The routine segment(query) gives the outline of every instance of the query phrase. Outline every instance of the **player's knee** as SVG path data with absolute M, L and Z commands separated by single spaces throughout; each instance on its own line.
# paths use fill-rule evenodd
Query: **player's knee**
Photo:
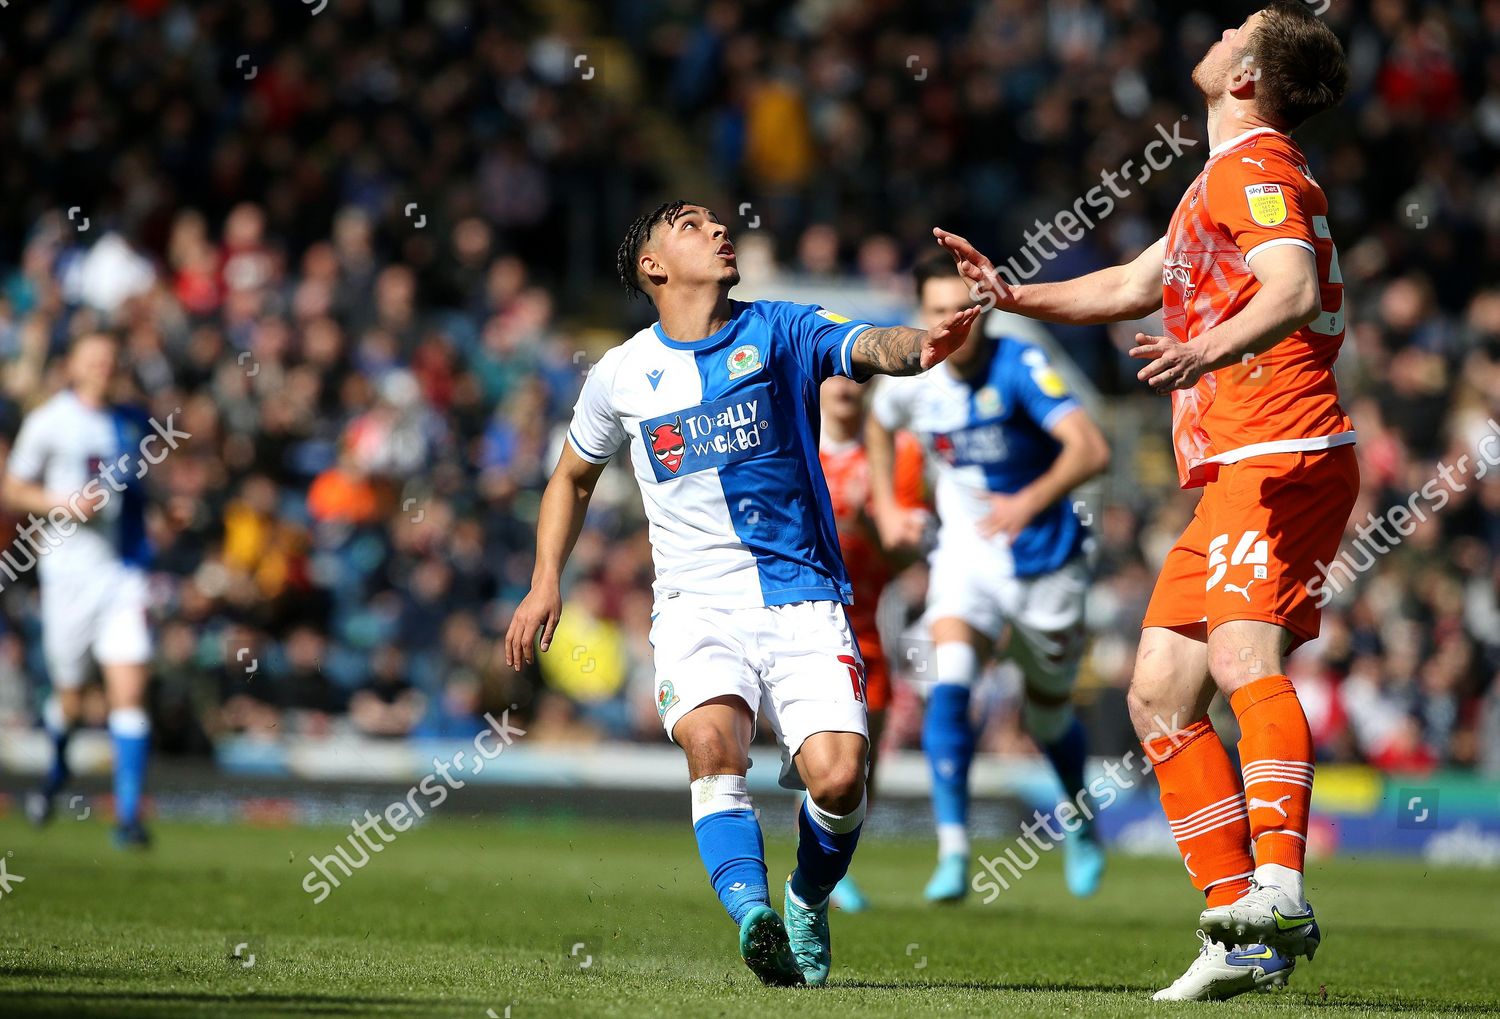
M 1141 642 L 1127 696 L 1127 710 L 1137 736 L 1143 740 L 1172 733 L 1190 724 L 1203 714 L 1207 706 L 1202 689 L 1207 680 L 1200 644 L 1186 651 L 1173 646 L 1173 641 L 1153 640 L 1148 638 Z
M 696 777 L 721 774 L 743 773 L 748 764 L 746 755 L 732 736 L 714 728 L 704 726 L 682 733 L 674 734 L 688 761 L 690 774 Z
M 1075 716 L 1071 698 L 1058 698 L 1043 694 L 1033 694 L 1029 690 L 1022 711 L 1022 718 L 1026 731 L 1040 746 L 1047 746 L 1056 742 L 1067 732 Z
M 1183 705 L 1175 694 L 1172 678 L 1149 671 L 1138 670 L 1127 693 L 1127 710 L 1137 736 L 1143 739 L 1153 736 L 1165 735 L 1189 724 L 1192 720 L 1182 718 Z M 1173 719 L 1179 719 L 1181 724 L 1174 724 Z
M 843 760 L 824 767 L 817 775 L 809 776 L 808 791 L 815 804 L 825 812 L 838 816 L 846 816 L 857 810 L 864 797 L 865 789 L 865 770 L 863 761 Z
M 1281 673 L 1280 656 L 1276 652 L 1247 643 L 1221 642 L 1211 641 L 1209 651 L 1209 670 L 1214 683 L 1226 696 L 1248 683 L 1265 676 L 1274 675 Z

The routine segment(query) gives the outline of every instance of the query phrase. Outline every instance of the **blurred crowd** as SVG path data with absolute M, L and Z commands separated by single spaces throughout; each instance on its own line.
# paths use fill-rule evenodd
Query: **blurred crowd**
M 841 0 L 480 4 L 475 0 L 340 0 L 314 5 L 136 0 L 107 5 L 57 0 L 8 9 L 0 79 L 14 99 L 0 115 L 15 148 L 0 185 L 2 432 L 58 385 L 58 354 L 79 330 L 104 324 L 123 336 L 133 397 L 193 436 L 150 474 L 159 649 L 153 710 L 163 750 L 195 754 L 228 733 L 268 740 L 355 731 L 379 738 L 472 732 L 482 711 L 519 706 L 532 739 L 662 738 L 651 695 L 649 549 L 632 480 L 607 472 L 573 559 L 562 626 L 540 669 L 510 673 L 494 647 L 529 580 L 538 499 L 581 379 L 601 351 L 651 320 L 646 302 L 628 303 L 610 274 L 615 246 L 632 216 L 665 196 L 705 200 L 760 253 L 761 291 L 781 279 L 901 292 L 936 223 L 965 233 L 1000 263 L 1023 248 L 1023 231 L 1072 203 L 1172 125 L 1199 144 L 1143 181 L 1092 232 L 1040 264 L 1037 279 L 1068 277 L 1132 256 L 1155 239 L 1208 148 L 1189 70 L 1220 32 L 1252 9 L 1141 0 L 934 0 Z M 1330 202 L 1351 323 L 1339 378 L 1359 431 L 1364 491 L 1355 524 L 1401 501 L 1477 445 L 1500 415 L 1500 9 L 1493 0 L 1333 0 L 1325 16 L 1345 39 L 1354 76 L 1346 106 L 1298 135 Z M 1444 507 L 1331 600 L 1321 637 L 1293 661 L 1323 757 L 1405 770 L 1452 766 L 1500 770 L 1500 476 L 1466 478 Z M 1097 500 L 1098 580 L 1090 611 L 1097 635 L 1083 689 L 1099 747 L 1126 746 L 1123 692 L 1154 568 L 1193 507 L 1172 483 L 1165 404 L 1134 383 L 1127 327 L 1055 330 L 1056 339 L 1105 397 L 1103 416 L 1120 454 Z M 43 686 L 33 583 L 0 592 L 0 722 L 32 719 Z M 1002 697 L 986 743 L 1005 748 L 1018 738 Z

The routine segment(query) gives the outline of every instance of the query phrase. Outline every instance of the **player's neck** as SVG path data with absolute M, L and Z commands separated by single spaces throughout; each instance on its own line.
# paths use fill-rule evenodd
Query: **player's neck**
M 78 401 L 91 409 L 103 409 L 107 404 L 107 394 L 93 391 L 75 386 L 71 388 Z
M 951 360 L 945 361 L 945 367 L 957 380 L 972 387 L 980 382 L 988 372 L 995 351 L 993 346 L 977 357 L 961 366 Z
M 1224 143 L 1253 130 L 1261 128 L 1275 128 L 1275 126 L 1258 115 L 1253 104 L 1230 97 L 1209 105 L 1207 121 L 1210 150 L 1216 150 Z
M 693 343 L 713 335 L 729 322 L 732 311 L 727 289 L 715 285 L 699 288 L 662 290 L 655 296 L 662 331 L 675 342 Z

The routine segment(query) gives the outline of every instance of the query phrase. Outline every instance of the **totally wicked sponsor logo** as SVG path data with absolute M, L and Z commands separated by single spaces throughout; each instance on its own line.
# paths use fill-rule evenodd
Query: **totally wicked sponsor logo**
M 968 427 L 943 433 L 934 433 L 932 440 L 934 452 L 952 466 L 963 466 L 997 464 L 1005 461 L 1010 455 L 1003 424 L 997 420 L 976 423 Z
M 652 453 L 652 465 L 657 481 L 666 481 L 699 471 L 740 462 L 777 447 L 776 429 L 769 414 L 769 394 L 765 387 L 755 387 L 730 397 L 643 421 L 640 425 L 643 440 Z

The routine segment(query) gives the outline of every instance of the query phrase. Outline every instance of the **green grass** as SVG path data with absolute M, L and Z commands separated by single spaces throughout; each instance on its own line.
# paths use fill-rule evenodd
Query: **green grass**
M 161 824 L 150 854 L 126 855 L 111 849 L 103 824 L 62 822 L 38 834 L 13 817 L 0 822 L 8 873 L 26 878 L 0 900 L 0 1016 L 252 1016 L 337 1015 L 486 1017 L 581 1016 L 682 1016 L 1157 1015 L 1212 1007 L 1215 1014 L 1375 1015 L 1500 1012 L 1500 878 L 1493 872 L 1427 869 L 1411 861 L 1344 861 L 1316 865 L 1310 889 L 1327 939 L 1316 963 L 1302 962 L 1289 990 L 1211 1006 L 1154 1006 L 1148 994 L 1177 976 L 1195 953 L 1196 898 L 1177 862 L 1115 857 L 1101 894 L 1086 903 L 1066 896 L 1056 860 L 1049 860 L 989 906 L 928 909 L 919 899 L 933 856 L 927 843 L 868 840 L 855 869 L 879 910 L 860 916 L 834 915 L 834 978 L 826 989 L 769 990 L 756 983 L 736 956 L 734 930 L 710 892 L 687 827 L 441 821 L 403 834 L 318 906 L 300 887 L 310 853 L 328 854 L 347 829 L 271 829 Z M 789 841 L 771 840 L 774 894 L 793 856 Z M 256 965 L 247 969 L 229 955 L 237 941 L 249 941 Z

